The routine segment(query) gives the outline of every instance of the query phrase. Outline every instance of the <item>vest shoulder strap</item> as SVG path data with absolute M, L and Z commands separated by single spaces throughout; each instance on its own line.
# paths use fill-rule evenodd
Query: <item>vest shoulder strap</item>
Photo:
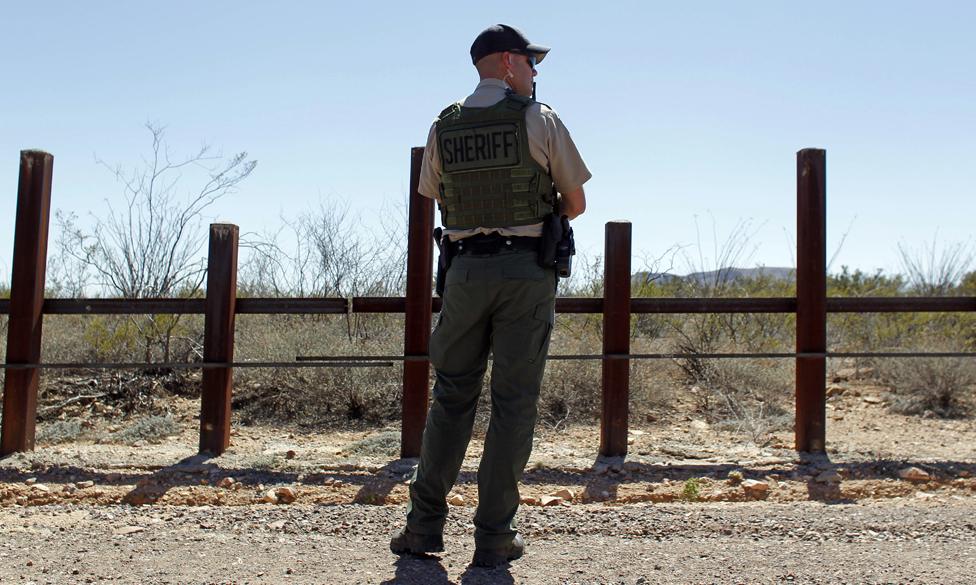
M 442 110 L 437 119 L 438 122 L 449 118 L 455 117 L 459 115 L 461 110 L 461 102 L 456 102 Z

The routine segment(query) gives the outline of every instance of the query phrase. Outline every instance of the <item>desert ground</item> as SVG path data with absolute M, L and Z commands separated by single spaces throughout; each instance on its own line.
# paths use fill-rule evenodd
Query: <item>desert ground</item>
M 492 570 L 469 567 L 473 547 L 471 519 L 477 502 L 476 471 L 483 433 L 476 433 L 452 498 L 445 552 L 436 556 L 396 558 L 388 550 L 388 538 L 403 522 L 408 481 L 416 460 L 398 458 L 398 427 L 311 431 L 297 426 L 235 425 L 230 451 L 213 458 L 196 454 L 196 401 L 178 398 L 173 407 L 180 431 L 128 444 L 83 440 L 51 444 L 0 459 L 0 582 L 24 584 L 115 583 L 337 583 L 537 583 L 541 584 L 650 583 L 976 583 L 976 420 L 895 415 L 886 410 L 884 388 L 856 381 L 833 393 L 828 402 L 828 453 L 824 456 L 802 456 L 793 451 L 790 431 L 775 432 L 761 445 L 687 414 L 633 424 L 626 458 L 598 457 L 599 428 L 578 423 L 554 429 L 541 425 L 523 482 L 519 526 L 529 544 L 524 558 Z M 118 431 L 119 420 L 93 417 L 86 425 Z

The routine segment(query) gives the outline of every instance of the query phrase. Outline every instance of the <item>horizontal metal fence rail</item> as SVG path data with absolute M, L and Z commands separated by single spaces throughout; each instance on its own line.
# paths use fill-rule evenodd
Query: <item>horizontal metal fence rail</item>
M 236 302 L 236 314 L 360 314 L 405 313 L 405 297 L 299 298 L 255 298 L 239 297 Z M 635 297 L 630 300 L 630 313 L 635 314 L 676 314 L 729 313 L 752 314 L 796 313 L 796 299 L 792 297 L 716 298 Z M 57 315 L 205 314 L 205 299 L 44 299 L 43 314 Z M 976 312 L 976 297 L 906 297 L 827 297 L 827 313 Z M 603 312 L 603 299 L 586 297 L 561 297 L 556 299 L 556 312 L 564 314 L 599 314 Z M 0 298 L 0 314 L 9 314 L 10 300 Z M 440 311 L 441 299 L 435 297 L 432 303 L 434 312 Z

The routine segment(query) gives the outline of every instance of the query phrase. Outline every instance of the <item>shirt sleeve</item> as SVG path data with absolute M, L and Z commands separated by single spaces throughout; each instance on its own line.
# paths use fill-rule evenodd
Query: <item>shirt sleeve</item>
M 582 158 L 568 130 L 556 112 L 547 106 L 543 105 L 540 110 L 545 126 L 545 133 L 549 170 L 557 191 L 563 193 L 572 191 L 580 187 L 593 176 Z
M 435 124 L 432 124 L 429 133 L 422 163 L 418 190 L 421 195 L 432 199 L 436 199 L 439 193 L 439 187 L 441 180 L 441 171 L 440 158 L 437 151 L 436 130 Z

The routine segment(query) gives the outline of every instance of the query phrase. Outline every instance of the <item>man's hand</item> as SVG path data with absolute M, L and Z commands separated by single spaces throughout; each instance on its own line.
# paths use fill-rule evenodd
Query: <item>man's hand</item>
M 560 215 L 566 216 L 569 220 L 573 220 L 584 212 L 586 208 L 586 203 L 584 190 L 582 186 L 569 192 L 561 193 L 560 204 Z

